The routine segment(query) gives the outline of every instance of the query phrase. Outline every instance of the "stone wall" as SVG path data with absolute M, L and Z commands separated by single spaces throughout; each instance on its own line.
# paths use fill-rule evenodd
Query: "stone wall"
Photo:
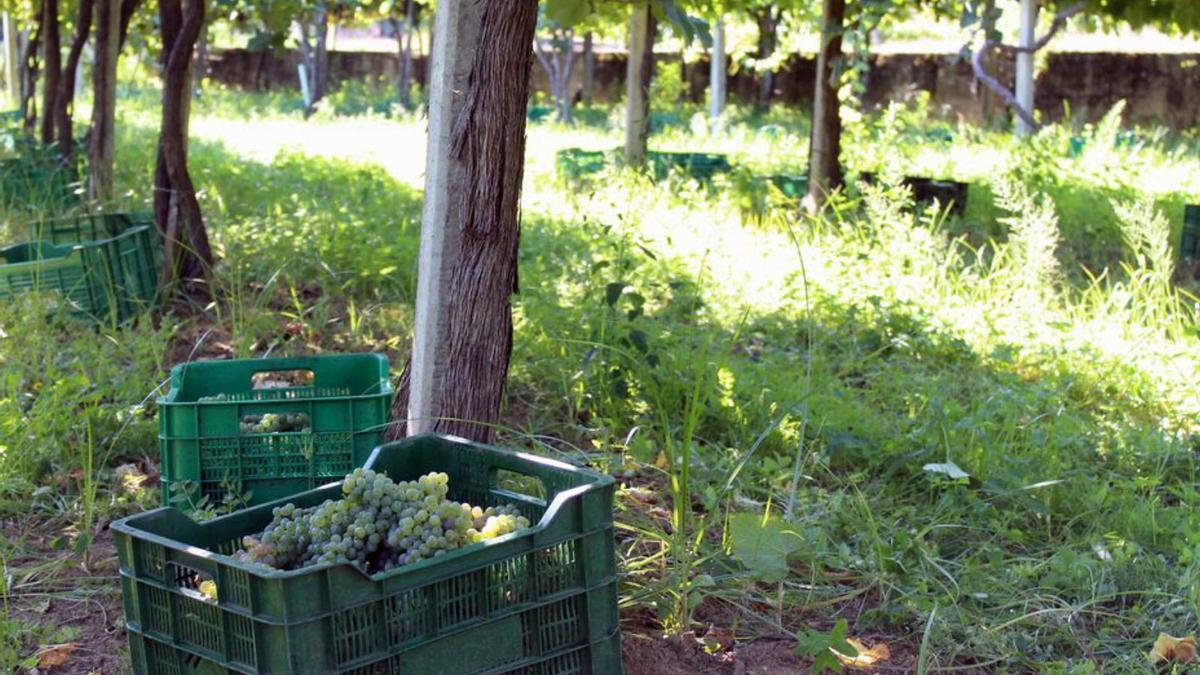
M 1037 78 L 1036 105 L 1047 119 L 1060 119 L 1066 109 L 1091 121 L 1099 118 L 1121 99 L 1127 100 L 1127 118 L 1138 123 L 1165 124 L 1175 129 L 1200 126 L 1200 54 L 1055 53 L 1049 56 L 1046 67 Z M 969 63 L 954 56 L 915 54 L 874 55 L 867 79 L 866 103 L 877 106 L 893 100 L 906 100 L 919 92 L 929 92 L 932 109 L 950 117 L 978 121 L 983 115 Z M 209 75 L 213 80 L 232 86 L 256 90 L 298 88 L 297 69 L 299 53 L 278 54 L 227 49 L 210 55 Z M 398 59 L 395 54 L 363 52 L 331 52 L 330 74 L 333 85 L 348 79 L 372 78 L 395 82 L 398 76 Z M 815 68 L 813 57 L 797 55 L 776 73 L 774 100 L 788 104 L 810 106 Z M 625 63 L 624 54 L 598 54 L 595 75 L 597 100 L 610 101 L 622 98 Z M 660 60 L 681 66 L 689 97 L 701 102 L 707 89 L 708 61 L 680 65 L 678 56 L 660 55 Z M 758 90 L 757 76 L 740 69 L 730 75 L 729 90 L 732 99 L 753 102 Z M 549 91 L 546 75 L 535 62 L 533 84 L 538 90 Z M 414 76 L 423 85 L 426 71 L 425 57 L 415 57 Z M 1012 62 L 999 62 L 996 69 L 1001 78 L 1011 78 Z M 581 65 L 576 67 L 575 78 L 577 87 Z

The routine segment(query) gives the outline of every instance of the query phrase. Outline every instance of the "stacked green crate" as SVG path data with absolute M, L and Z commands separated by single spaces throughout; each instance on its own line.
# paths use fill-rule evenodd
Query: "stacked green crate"
M 139 674 L 174 672 L 267 673 L 536 673 L 548 675 L 621 673 L 612 513 L 613 479 L 559 462 L 497 449 L 431 434 L 379 447 L 367 465 L 399 482 L 438 470 L 449 474 L 450 499 L 485 506 L 514 503 L 535 526 L 431 558 L 372 575 L 350 564 L 324 564 L 285 572 L 233 558 L 246 536 L 259 533 L 272 519 L 272 508 L 288 503 L 304 508 L 342 497 L 340 485 L 332 485 L 200 524 L 175 509 L 163 508 L 126 519 L 111 526 L 118 555 L 133 671 Z

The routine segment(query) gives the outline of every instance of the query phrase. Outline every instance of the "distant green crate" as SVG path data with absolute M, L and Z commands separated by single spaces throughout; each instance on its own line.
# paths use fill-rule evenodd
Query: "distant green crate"
M 158 401 L 159 408 L 163 503 L 194 507 L 203 497 L 220 504 L 231 484 L 251 493 L 250 505 L 290 496 L 341 477 L 365 463 L 374 447 L 383 442 L 394 392 L 388 378 L 388 362 L 383 355 L 367 353 L 267 359 L 201 361 L 178 365 L 172 371 L 169 393 Z M 267 415 L 306 416 L 305 430 L 277 431 L 252 430 L 243 423 Z M 285 371 L 311 372 L 311 384 L 254 388 L 254 377 Z M 196 487 L 192 494 L 185 494 L 187 485 Z
M 652 152 L 648 153 L 647 157 L 656 180 L 664 180 L 672 170 L 678 171 L 690 177 L 703 182 L 710 181 L 716 174 L 730 171 L 731 167 L 725 155 L 717 154 L 673 152 Z
M 808 192 L 808 180 L 806 174 L 775 174 L 767 177 L 766 179 L 772 186 L 786 197 L 794 200 L 802 198 Z
M 412 480 L 433 470 L 449 473 L 450 498 L 483 506 L 514 503 L 536 526 L 456 550 L 437 557 L 370 576 L 350 564 L 328 564 L 290 571 L 273 570 L 231 558 L 245 536 L 260 532 L 271 520 L 273 507 L 290 502 L 304 509 L 342 496 L 336 484 L 197 524 L 176 509 L 164 508 L 127 518 L 111 525 L 118 556 L 133 673 L 140 675 L 164 673 L 533 673 L 541 675 L 616 675 L 621 673 L 612 506 L 614 483 L 610 477 L 542 458 L 509 452 L 449 437 L 426 435 L 379 447 L 367 465 L 397 480 Z
M 23 155 L 0 161 L 0 208 L 7 210 L 19 210 L 35 212 L 43 212 L 70 209 L 81 203 L 82 182 L 78 164 L 72 161 L 62 162 L 54 148 L 30 147 L 22 150 Z
M 544 121 L 550 118 L 554 111 L 553 107 L 543 106 L 530 106 L 527 111 L 527 121 L 537 122 Z
M 576 182 L 584 179 L 589 175 L 602 172 L 609 163 L 608 154 L 603 151 L 595 151 L 576 148 L 562 149 L 556 153 L 556 170 L 560 179 L 569 182 Z
M 1185 205 L 1185 212 L 1181 238 L 1180 256 L 1184 258 L 1194 260 L 1200 260 L 1200 205 Z
M 13 245 L 0 250 L 0 300 L 9 300 L 21 295 L 35 293 L 54 297 L 62 310 L 94 323 L 105 324 L 124 324 L 143 313 L 157 302 L 158 266 L 153 226 L 133 226 L 116 237 L 58 245 L 44 240 Z

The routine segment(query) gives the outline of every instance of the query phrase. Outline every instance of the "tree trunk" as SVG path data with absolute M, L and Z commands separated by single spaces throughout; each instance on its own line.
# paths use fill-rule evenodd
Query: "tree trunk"
M 329 63 L 327 44 L 327 38 L 329 26 L 328 19 L 328 10 L 325 4 L 319 4 L 316 9 L 315 32 L 314 66 L 315 70 L 313 74 L 313 103 L 321 101 L 327 92 Z
M 120 7 L 120 21 L 118 52 L 122 50 L 127 38 L 129 27 L 138 7 L 140 6 L 141 0 L 121 0 Z
M 841 124 L 838 94 L 838 84 L 841 69 L 839 65 L 842 54 L 842 35 L 844 26 L 845 0 L 823 0 L 823 15 L 822 45 L 818 57 L 810 141 L 808 207 L 816 212 L 823 208 L 827 195 L 841 184 L 840 149 Z
M 42 101 L 42 115 L 40 127 L 40 136 L 43 144 L 49 145 L 55 141 L 55 131 L 54 119 L 57 108 L 57 99 L 62 72 L 61 59 L 61 45 L 58 0 L 43 0 L 43 28 L 42 86 L 43 90 Z
M 53 114 L 56 127 L 60 154 L 65 158 L 70 157 L 74 152 L 73 121 L 73 105 L 80 59 L 85 45 L 90 34 L 95 0 L 79 0 L 78 15 L 76 22 L 76 29 L 61 76 Z
M 19 69 L 18 65 L 20 56 L 18 46 L 19 38 L 10 13 L 6 11 L 3 15 L 5 78 L 7 93 L 10 101 L 20 101 Z
M 727 57 L 725 43 L 725 25 L 723 16 L 718 16 L 713 27 L 713 40 L 710 63 L 710 114 L 714 128 L 718 124 L 726 106 L 727 90 Z
M 758 51 L 757 58 L 761 63 L 772 58 L 777 47 L 778 16 L 773 8 L 769 7 L 756 14 L 756 20 L 758 27 Z M 774 73 L 772 68 L 764 67 L 759 74 L 760 78 L 756 108 L 761 112 L 765 112 L 769 107 L 774 88 Z
M 516 291 L 520 193 L 524 166 L 526 114 L 534 33 L 538 11 L 537 1 L 486 2 L 443 0 L 437 7 L 430 82 L 429 133 L 415 332 L 407 411 L 396 410 L 411 433 L 434 430 L 487 442 L 493 439 L 512 348 L 511 295 Z
M 191 86 L 195 92 L 199 92 L 201 88 L 203 79 L 207 74 L 208 50 L 208 37 L 209 27 L 207 21 L 200 33 L 195 50 L 195 62 L 191 68 L 192 81 Z
M 36 99 L 36 87 L 39 74 L 39 51 L 42 19 L 43 13 L 39 7 L 36 13 L 37 18 L 32 35 L 26 40 L 20 64 L 21 70 L 21 93 L 20 108 L 25 130 L 32 135 L 36 127 L 37 116 Z
M 993 95 L 988 87 L 979 86 L 979 95 L 981 118 L 985 126 L 990 126 L 994 120 Z M 985 0 L 981 24 L 985 41 L 991 38 L 996 29 L 995 0 Z M 990 59 L 985 55 L 985 66 L 991 69 Z
M 575 58 L 574 35 L 573 29 L 567 29 L 561 37 L 556 32 L 550 41 L 552 46 L 556 44 L 564 46 L 548 51 L 544 48 L 542 40 L 536 37 L 534 41 L 535 52 L 539 61 L 546 71 L 559 122 L 569 123 L 571 119 L 570 79 L 573 71 Z
M 93 106 L 91 126 L 87 137 L 90 174 L 90 194 L 93 199 L 102 203 L 112 199 L 113 193 L 115 136 L 116 79 L 120 48 L 121 0 L 99 0 L 96 12 L 95 62 L 93 70 Z
M 627 99 L 626 104 L 626 133 L 624 154 L 626 165 L 640 167 L 645 164 L 650 126 L 650 89 L 654 66 L 653 50 L 656 31 L 656 20 L 647 3 L 632 6 L 629 33 L 630 45 L 626 78 Z
M 595 69 L 594 35 L 591 31 L 584 36 L 583 53 L 583 67 L 581 87 L 581 94 L 583 105 L 591 105 L 593 100 L 595 81 L 594 75 Z
M 404 27 L 404 38 L 403 43 L 400 47 L 400 68 L 399 87 L 402 106 L 407 110 L 412 109 L 411 92 L 412 86 L 413 36 L 416 31 L 415 20 L 415 0 L 407 0 L 406 5 Z
M 1036 30 L 1038 11 L 1038 0 L 1021 0 L 1021 13 L 1019 39 L 1019 46 L 1024 49 L 1016 54 L 1016 72 L 1014 93 L 1018 105 L 1032 115 L 1034 111 L 1034 55 L 1032 48 L 1036 38 Z M 1035 131 L 1034 126 L 1018 115 L 1016 129 L 1017 136 L 1029 136 Z
M 195 282 L 208 278 L 213 258 L 202 216 L 187 166 L 187 120 L 190 104 L 190 69 L 194 48 L 204 23 L 204 0 L 159 0 L 160 27 L 164 48 L 162 115 L 155 183 L 154 206 L 156 222 L 163 236 L 164 255 L 161 282 L 168 294 L 187 292 L 208 295 L 202 285 Z

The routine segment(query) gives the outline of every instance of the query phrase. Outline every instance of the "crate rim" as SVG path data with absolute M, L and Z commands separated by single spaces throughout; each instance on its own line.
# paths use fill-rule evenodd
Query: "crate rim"
M 451 434 L 424 433 L 380 445 L 373 449 L 364 467 L 370 469 L 379 453 L 391 447 L 421 439 L 436 439 L 458 444 L 468 443 L 476 447 L 554 468 L 586 475 L 594 479 L 589 483 L 562 490 L 548 503 L 541 519 L 529 528 L 512 532 L 497 538 L 474 543 L 446 553 L 440 556 L 372 575 L 349 563 L 328 563 L 292 570 L 278 570 L 238 560 L 231 556 L 188 544 L 143 530 L 136 525 L 136 521 L 173 510 L 199 526 L 214 526 L 252 510 L 266 511 L 293 502 L 301 496 L 328 489 L 343 482 L 333 481 L 319 487 L 218 517 L 198 524 L 187 512 L 172 506 L 161 507 L 123 518 L 109 525 L 112 530 L 135 539 L 243 570 L 248 574 L 267 580 L 280 580 L 306 576 L 316 571 L 344 567 L 351 569 L 366 580 L 377 582 L 389 580 L 406 573 L 464 557 L 489 548 L 534 535 L 545 530 L 567 501 L 583 494 L 605 488 L 615 483 L 612 476 L 552 459 L 475 442 Z
M 182 379 L 187 369 L 193 368 L 200 364 L 213 364 L 230 365 L 274 362 L 282 366 L 284 362 L 294 362 L 298 364 L 291 368 L 301 370 L 305 368 L 297 362 L 308 360 L 363 360 L 370 359 L 391 367 L 386 355 L 376 352 L 353 352 L 347 353 L 308 355 L 291 357 L 271 357 L 240 359 L 200 359 L 177 364 L 172 367 L 168 378 L 169 386 L 168 391 L 156 399 L 156 403 L 161 406 L 225 406 L 234 404 L 261 403 L 273 403 L 278 401 L 268 400 L 202 400 L 180 400 Z M 290 403 L 317 401 L 378 398 L 383 395 L 394 395 L 394 388 L 390 376 L 383 376 L 378 379 L 382 384 L 378 392 L 340 395 L 336 396 L 304 396 L 286 399 Z M 277 391 L 306 391 L 314 388 L 306 387 L 284 387 L 273 389 Z M 276 370 L 288 370 L 286 366 Z

